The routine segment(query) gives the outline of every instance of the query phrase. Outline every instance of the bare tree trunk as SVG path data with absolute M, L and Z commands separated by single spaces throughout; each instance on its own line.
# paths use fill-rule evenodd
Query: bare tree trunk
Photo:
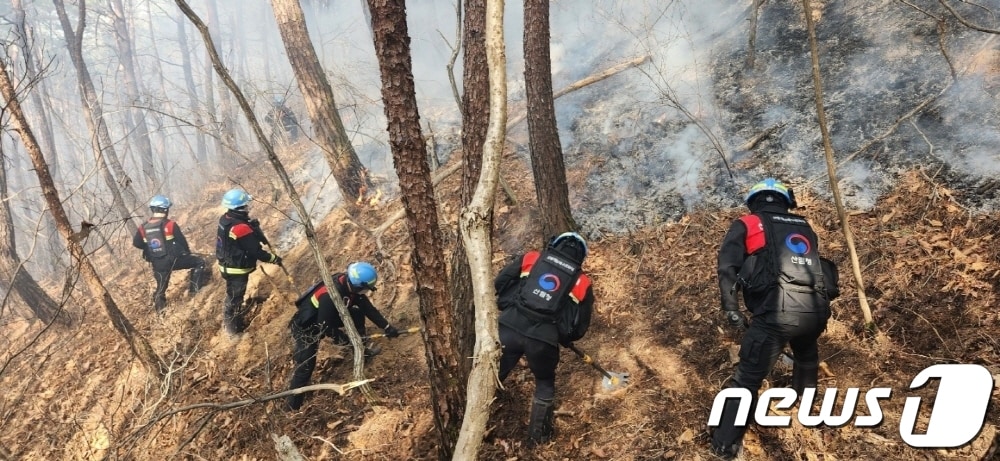
M 42 77 L 46 70 L 38 60 L 38 57 L 31 45 L 34 41 L 33 29 L 27 24 L 25 12 L 21 0 L 11 0 L 14 11 L 14 25 L 19 45 L 22 50 L 25 67 L 25 81 L 33 82 L 34 90 L 28 93 L 36 113 L 35 126 L 40 127 L 40 140 L 43 151 L 48 152 L 51 159 L 51 169 L 52 175 L 57 182 L 60 177 L 59 163 L 49 106 L 43 101 L 50 101 L 45 83 Z M 44 233 L 48 238 L 46 244 L 53 257 L 49 258 L 50 270 L 57 271 L 61 268 L 61 261 L 58 255 L 64 254 L 65 248 L 56 231 L 51 215 L 46 213 L 44 217 Z M 16 80 L 14 84 L 19 85 Z
M 43 103 L 43 97 L 46 93 L 43 81 L 39 78 L 44 69 L 39 64 L 35 53 L 32 47 L 34 40 L 34 34 L 32 28 L 27 23 L 22 0 L 12 0 L 12 5 L 14 12 L 14 29 L 17 40 L 17 44 L 22 50 L 25 67 L 25 80 L 33 82 L 40 91 L 33 91 L 29 92 L 32 103 L 38 113 L 37 120 L 40 127 L 41 147 L 53 157 L 52 166 L 52 173 L 54 178 L 59 178 L 59 164 L 54 141 L 54 136 L 49 119 L 49 107 Z M 14 83 L 17 84 L 16 74 Z
M 49 323 L 56 319 L 59 312 L 59 306 L 39 285 L 35 279 L 28 273 L 17 253 L 16 238 L 13 219 L 10 209 L 11 198 L 8 194 L 8 187 L 6 173 L 6 155 L 2 155 L 2 148 L 0 148 L 0 283 L 7 286 L 6 294 L 0 297 L 0 314 L 10 299 L 10 293 L 16 292 L 25 306 L 33 313 L 35 317 L 45 323 Z M 68 317 L 63 315 L 60 320 L 66 324 Z
M 225 90 L 220 90 L 218 95 L 220 132 L 224 143 L 230 149 L 236 149 L 238 145 L 237 143 L 236 122 L 229 92 Z M 222 41 L 223 39 L 220 27 L 220 22 L 216 0 L 205 0 L 208 12 L 208 23 L 209 31 L 213 37 L 217 37 L 216 50 L 222 57 Z
M 821 132 L 830 184 L 836 207 L 849 252 L 859 297 L 859 301 L 865 321 L 865 328 L 872 331 L 876 329 L 864 289 L 864 283 L 849 221 L 849 217 L 844 208 L 837 180 L 835 160 L 829 133 L 823 99 L 823 93 L 815 31 L 810 0 L 803 0 L 803 4 L 809 37 L 815 98 L 819 125 Z
M 138 147 L 141 169 L 150 187 L 156 186 L 156 174 L 152 146 L 144 109 L 139 108 L 143 105 L 136 67 L 131 33 L 130 33 L 124 8 L 120 0 L 110 0 L 110 6 L 116 44 L 123 72 L 125 92 L 129 100 L 129 105 L 126 109 L 125 120 L 132 139 L 133 145 Z
M 211 126 L 210 132 L 215 146 L 215 158 L 219 159 L 227 166 L 235 165 L 235 156 L 229 155 L 231 151 L 224 138 L 222 123 L 220 120 L 219 109 L 216 104 L 215 97 L 216 90 L 214 80 L 215 72 L 213 69 L 214 65 L 211 58 L 210 53 L 205 55 L 204 70 L 204 78 L 203 87 L 205 94 L 205 110 L 208 122 Z
M 382 80 L 382 97 L 388 125 L 389 140 L 413 243 L 411 257 L 424 331 L 432 401 L 439 438 L 438 453 L 440 459 L 448 459 L 453 451 L 464 406 L 462 387 L 458 379 L 460 359 L 456 345 L 441 238 L 433 186 L 420 124 L 413 77 L 404 0 L 367 0 L 372 19 L 373 38 Z
M 350 141 L 337 109 L 333 90 L 320 63 L 307 29 L 304 15 L 298 0 L 271 0 L 272 5 L 285 49 L 307 107 L 315 136 L 325 155 L 346 204 L 356 202 L 364 191 L 371 188 L 370 180 Z
M 497 384 L 498 362 L 501 354 L 498 335 L 498 311 L 493 284 L 491 232 L 494 201 L 499 175 L 499 165 L 504 145 L 507 109 L 506 64 L 503 26 L 504 0 L 486 0 L 485 50 L 489 69 L 490 94 L 489 123 L 483 151 L 482 170 L 478 184 L 471 202 L 461 213 L 462 234 L 471 268 L 476 310 L 476 341 L 473 367 L 467 386 L 467 409 L 453 460 L 476 459 L 484 437 Z
M 524 0 L 524 42 L 525 78 L 530 155 L 538 205 L 542 224 L 542 241 L 563 232 L 576 229 L 569 202 L 565 170 L 556 121 L 551 77 L 550 46 L 549 0 Z
M 131 186 L 131 180 L 124 170 L 118 158 L 105 122 L 101 105 L 82 54 L 82 39 L 86 15 L 85 0 L 79 0 L 79 14 L 77 32 L 73 30 L 66 12 L 63 0 L 53 0 L 65 37 L 70 56 L 76 70 L 82 104 L 87 124 L 91 134 L 91 142 L 97 164 L 113 197 L 113 206 L 126 226 L 132 230 L 138 229 L 132 219 L 130 208 L 137 206 L 139 202 Z M 111 170 L 118 176 L 119 181 L 115 180 Z
M 177 20 L 177 32 L 185 84 L 187 89 L 188 103 L 191 114 L 194 118 L 197 130 L 195 134 L 196 142 L 195 160 L 200 164 L 207 164 L 207 145 L 204 131 L 205 127 L 198 101 L 198 94 L 194 79 L 192 66 L 191 53 L 188 46 L 185 28 L 186 21 L 181 18 Z M 211 90 L 207 90 L 208 94 L 211 94 Z
M 175 0 L 176 4 L 195 26 L 202 36 L 210 59 L 223 82 L 236 98 L 258 141 L 265 151 L 269 160 L 279 177 L 305 228 L 304 232 L 313 254 L 323 281 L 326 286 L 334 286 L 330 271 L 326 264 L 321 246 L 316 239 L 316 233 L 308 212 L 295 190 L 290 178 L 277 156 L 268 136 L 264 132 L 255 116 L 252 108 L 224 66 L 217 52 L 208 28 L 184 0 Z M 363 380 L 364 348 L 361 337 L 351 322 L 345 322 L 344 328 L 354 348 L 354 380 Z M 346 305 L 338 295 L 331 298 L 341 318 L 351 318 Z M 370 393 L 370 387 L 366 385 L 361 388 L 366 395 Z
M 463 64 L 462 130 L 462 151 L 464 160 L 461 187 L 461 208 L 470 204 L 480 177 L 484 142 L 489 120 L 489 71 L 485 56 L 486 0 L 466 0 L 464 7 L 465 12 L 462 43 L 464 47 Z M 456 342 L 461 357 L 473 357 L 475 344 L 475 308 L 469 259 L 466 254 L 464 239 L 459 239 L 451 260 L 451 294 L 455 318 Z M 466 381 L 471 370 L 472 360 L 462 359 L 462 382 Z M 492 216 L 488 216 L 487 228 L 492 229 Z
M 149 343 L 135 329 L 129 320 L 120 310 L 101 280 L 96 270 L 88 258 L 83 245 L 92 229 L 88 223 L 82 223 L 80 232 L 74 232 L 56 189 L 39 145 L 26 120 L 14 90 L 5 62 L 0 59 L 0 93 L 6 101 L 14 127 L 29 154 L 45 199 L 54 218 L 59 231 L 67 241 L 71 259 L 77 265 L 93 296 L 101 302 L 114 328 L 121 334 L 147 371 L 157 379 L 162 379 L 164 374 L 163 364 Z

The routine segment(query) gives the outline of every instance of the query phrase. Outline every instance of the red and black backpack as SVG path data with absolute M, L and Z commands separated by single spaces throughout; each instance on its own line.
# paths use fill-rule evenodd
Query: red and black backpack
M 173 241 L 175 224 L 172 220 L 164 219 L 157 222 L 147 221 L 139 228 L 139 232 L 146 245 L 146 253 L 150 260 L 163 258 L 170 254 L 169 244 Z

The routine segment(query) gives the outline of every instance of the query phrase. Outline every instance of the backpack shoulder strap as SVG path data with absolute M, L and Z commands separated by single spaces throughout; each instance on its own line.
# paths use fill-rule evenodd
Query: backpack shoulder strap
M 537 261 L 540 255 L 540 252 L 536 250 L 532 250 L 527 253 L 522 257 L 520 277 L 523 278 L 529 274 L 531 269 Z
M 739 219 L 746 225 L 747 232 L 745 241 L 746 253 L 751 254 L 759 250 L 765 246 L 766 242 L 763 224 L 759 216 L 755 214 L 748 214 Z
M 570 292 L 570 296 L 573 301 L 578 304 L 582 302 L 591 284 L 590 278 L 585 273 L 580 273 Z

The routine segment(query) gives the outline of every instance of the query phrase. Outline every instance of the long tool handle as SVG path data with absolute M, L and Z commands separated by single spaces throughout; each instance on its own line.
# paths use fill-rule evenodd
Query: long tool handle
M 566 347 L 570 349 L 574 352 L 586 363 L 590 365 L 601 373 L 602 375 L 610 380 L 616 379 L 606 370 L 597 364 L 592 358 L 592 357 L 582 351 L 573 343 L 569 343 Z
M 399 330 L 399 334 L 410 334 L 419 332 L 422 329 L 419 327 L 411 327 L 403 330 Z M 376 333 L 370 335 L 364 336 L 363 339 L 370 339 L 377 338 L 386 337 L 386 333 Z
M 278 266 L 282 270 L 291 286 L 295 286 L 294 281 L 287 268 L 282 264 Z M 267 244 L 268 250 L 271 254 L 276 254 L 271 244 L 268 242 Z

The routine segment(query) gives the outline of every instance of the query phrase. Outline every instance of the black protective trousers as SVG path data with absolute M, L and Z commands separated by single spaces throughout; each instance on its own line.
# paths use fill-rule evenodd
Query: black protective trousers
M 315 328 L 303 330 L 293 324 L 290 328 L 294 344 L 293 359 L 295 363 L 289 389 L 299 388 L 308 384 L 314 371 L 320 342 L 324 336 Z M 305 394 L 298 394 L 287 397 L 286 404 L 289 409 L 296 410 L 300 408 L 305 398 Z
M 535 387 L 534 398 L 546 401 L 553 401 L 555 394 L 555 373 L 560 357 L 560 351 L 558 346 L 554 346 L 525 336 L 504 324 L 499 324 L 499 338 L 502 345 L 502 354 L 500 360 L 499 378 L 502 383 L 517 364 L 520 358 L 524 356 L 535 379 Z
M 747 388 L 754 398 L 747 423 L 752 418 L 757 400 L 757 393 L 787 344 L 791 347 L 794 357 L 793 383 L 801 393 L 801 386 L 814 387 L 817 379 L 818 359 L 817 339 L 826 327 L 829 313 L 781 312 L 773 312 L 754 317 L 741 342 L 740 361 L 733 377 L 727 387 Z M 739 399 L 726 399 L 719 426 L 713 431 L 712 446 L 735 454 L 746 430 L 747 425 L 735 425 L 739 404 Z
M 235 334 L 242 333 L 246 328 L 244 301 L 249 279 L 249 274 L 229 274 L 223 273 L 222 277 L 226 282 L 226 295 L 224 303 L 224 324 L 227 330 L 231 334 Z
M 172 258 L 162 258 L 162 261 L 154 261 L 152 265 L 156 287 L 153 296 L 153 304 L 156 312 L 162 313 L 166 305 L 166 293 L 171 277 L 172 272 L 178 270 L 191 269 L 189 276 L 189 293 L 195 293 L 200 289 L 206 265 L 205 261 L 201 258 L 197 256 L 188 254 Z

